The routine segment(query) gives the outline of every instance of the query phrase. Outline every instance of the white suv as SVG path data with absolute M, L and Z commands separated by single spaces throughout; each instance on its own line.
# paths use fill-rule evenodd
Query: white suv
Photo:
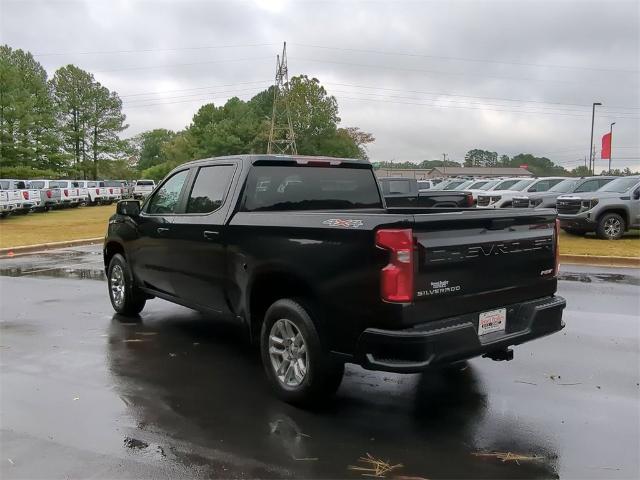
M 552 187 L 566 178 L 564 177 L 544 177 L 540 178 L 526 179 L 521 180 L 504 190 L 495 190 L 482 194 L 478 195 L 477 204 L 478 208 L 502 208 L 511 207 L 512 201 L 515 196 L 521 195 L 521 192 L 541 192 L 549 190 Z

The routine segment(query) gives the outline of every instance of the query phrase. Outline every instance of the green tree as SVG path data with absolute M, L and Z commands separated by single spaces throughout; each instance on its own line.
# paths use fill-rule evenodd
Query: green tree
M 100 160 L 113 160 L 125 150 L 125 142 L 119 139 L 119 134 L 129 126 L 124 123 L 126 118 L 122 111 L 122 103 L 116 92 L 111 92 L 99 83 L 93 83 L 89 96 L 90 101 L 89 114 L 87 121 L 87 129 L 90 136 L 89 140 L 92 163 L 92 179 L 98 179 L 98 168 Z
M 474 149 L 467 152 L 465 156 L 464 162 L 464 166 L 469 167 L 498 167 L 498 153 L 479 149 Z
M 45 70 L 29 53 L 21 50 L 14 50 L 5 45 L 0 47 L 0 161 L 4 166 L 15 165 L 37 169 L 59 168 L 64 165 L 64 159 L 61 154 L 54 108 Z
M 118 95 L 94 80 L 93 75 L 73 65 L 68 65 L 57 70 L 51 82 L 55 102 L 57 109 L 64 150 L 72 156 L 74 170 L 83 172 L 81 176 L 97 178 L 100 161 L 115 158 L 124 152 L 125 144 L 117 135 L 128 127 L 124 122 L 126 117 L 122 112 L 122 103 Z
M 166 129 L 160 128 L 141 133 L 132 139 L 133 148 L 137 157 L 137 168 L 141 171 L 151 167 L 165 162 L 167 159 L 163 147 L 175 137 L 175 132 Z
M 250 153 L 254 152 L 254 141 L 259 133 L 260 123 L 255 111 L 245 102 L 235 97 L 228 100 L 224 106 L 215 107 L 212 103 L 201 107 L 194 117 L 189 130 L 195 142 L 195 155 L 199 158 L 214 156 Z
M 571 176 L 580 177 L 586 176 L 590 176 L 590 172 L 588 168 L 584 165 L 580 165 L 569 172 Z
M 567 175 L 568 172 L 561 166 L 556 165 L 549 159 L 545 157 L 537 157 L 531 154 L 520 154 L 515 156 L 511 160 L 511 167 L 518 167 L 522 165 L 527 165 L 527 169 L 538 176 L 556 176 Z
M 57 70 L 52 78 L 51 83 L 58 116 L 64 151 L 72 157 L 72 163 L 75 168 L 85 168 L 88 157 L 88 124 L 91 113 L 91 95 L 94 79 L 91 74 L 73 65 L 68 65 Z

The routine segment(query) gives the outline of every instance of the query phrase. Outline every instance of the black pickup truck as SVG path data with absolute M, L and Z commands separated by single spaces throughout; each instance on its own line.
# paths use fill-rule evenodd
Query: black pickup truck
M 441 190 L 437 189 L 424 191 L 419 191 L 417 179 L 396 177 L 382 177 L 378 179 L 380 183 L 385 202 L 388 207 L 414 207 L 443 208 L 458 207 L 467 208 L 474 207 L 474 200 L 471 192 L 448 190 Z
M 281 398 L 294 403 L 313 401 L 338 388 L 347 362 L 356 363 L 368 369 L 395 372 L 418 372 L 482 355 L 499 361 L 512 358 L 510 347 L 563 329 L 562 312 L 566 302 L 555 294 L 557 286 L 557 226 L 555 213 L 549 210 L 411 209 L 386 208 L 370 163 L 331 158 L 254 155 L 201 160 L 179 166 L 164 179 L 142 205 L 136 200 L 119 201 L 116 214 L 110 218 L 103 250 L 110 298 L 115 311 L 125 316 L 137 316 L 149 298 L 157 297 L 235 321 L 245 327 L 250 338 L 259 344 L 267 378 Z

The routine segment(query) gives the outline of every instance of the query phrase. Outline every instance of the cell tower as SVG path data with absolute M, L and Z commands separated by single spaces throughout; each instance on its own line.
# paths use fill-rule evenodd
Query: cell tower
M 284 42 L 282 56 L 277 56 L 277 61 L 274 90 L 273 107 L 267 153 L 285 154 L 287 153 L 296 155 L 297 151 L 294 132 L 291 120 L 288 97 L 289 91 L 289 83 L 286 53 L 286 42 Z

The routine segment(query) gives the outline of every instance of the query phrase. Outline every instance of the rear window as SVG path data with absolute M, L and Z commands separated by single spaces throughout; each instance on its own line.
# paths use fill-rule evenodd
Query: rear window
M 154 186 L 154 182 L 149 180 L 138 180 L 136 183 L 137 186 Z
M 67 188 L 67 183 L 63 181 L 53 181 L 49 183 L 50 188 Z
M 509 189 L 514 185 L 520 182 L 521 182 L 521 180 L 513 179 L 509 179 L 511 180 L 506 180 L 501 182 L 497 185 L 495 187 L 493 190 L 505 190 Z
M 10 185 L 10 182 L 8 181 L 0 181 L 0 188 L 4 190 L 8 190 Z
M 534 181 L 533 179 L 530 179 L 526 180 L 521 180 L 507 188 L 510 190 L 517 191 L 521 191 L 523 190 L 533 183 Z M 499 189 L 504 189 L 504 187 L 500 185 Z
M 105 181 L 104 184 L 105 187 L 121 187 L 122 185 L 122 183 L 118 181 Z
M 626 178 L 619 178 L 614 180 L 602 187 L 599 191 L 612 192 L 621 193 L 625 193 L 640 181 L 640 178 L 636 177 L 628 177 Z
M 382 204 L 376 181 L 372 170 L 361 168 L 294 166 L 253 166 L 247 179 L 244 196 L 243 211 L 272 211 L 326 209 L 338 208 L 345 209 L 382 208 Z
M 235 170 L 235 165 L 212 165 L 214 166 L 203 167 L 199 169 L 197 176 L 187 203 L 187 213 L 209 213 L 215 211 L 223 204 Z
M 384 194 L 411 194 L 411 185 L 409 180 L 399 179 L 392 179 L 390 180 L 385 180 L 381 181 L 382 186 Z
M 43 181 L 31 181 L 30 184 L 31 188 L 38 189 L 43 189 L 45 186 L 45 182 Z
M 565 193 L 572 192 L 579 180 L 575 179 L 567 179 L 562 181 L 551 187 L 548 191 L 552 192 Z

